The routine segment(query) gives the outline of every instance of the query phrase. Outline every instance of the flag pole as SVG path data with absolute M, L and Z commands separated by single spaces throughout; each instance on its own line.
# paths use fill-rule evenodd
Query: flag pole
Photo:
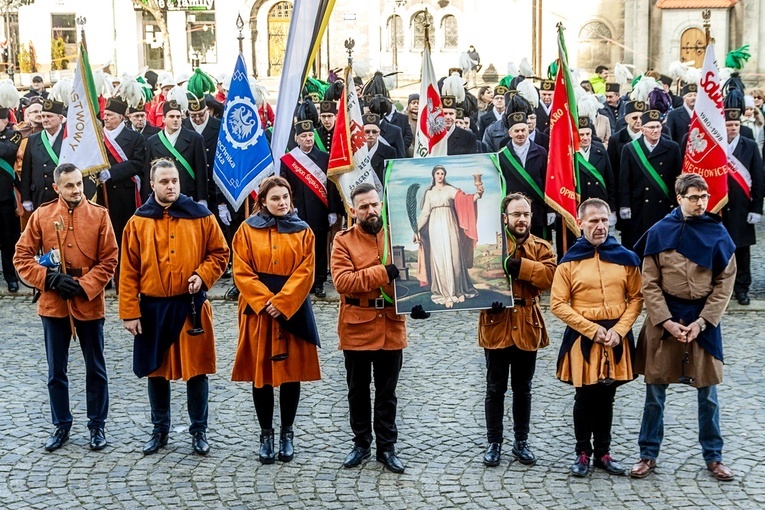
M 240 12 L 235 22 L 238 32 L 237 38 L 238 42 L 239 53 L 243 55 L 243 41 L 244 37 L 243 34 L 244 22 Z M 245 216 L 247 219 L 250 215 L 250 197 L 249 192 L 245 199 L 244 208 L 245 206 Z

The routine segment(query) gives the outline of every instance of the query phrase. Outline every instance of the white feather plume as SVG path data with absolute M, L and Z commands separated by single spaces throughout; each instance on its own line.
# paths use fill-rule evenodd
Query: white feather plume
M 445 79 L 442 86 L 442 95 L 450 95 L 455 97 L 457 103 L 462 103 L 465 98 L 465 92 L 462 78 L 460 76 L 458 72 L 453 72 L 450 76 Z
M 187 91 L 182 87 L 177 85 L 170 89 L 166 97 L 166 101 L 175 100 L 179 105 L 182 111 L 188 111 L 188 102 Z
M 73 88 L 72 83 L 68 78 L 61 78 L 52 88 L 49 95 L 49 98 L 64 103 L 64 107 L 68 107 L 71 93 Z
M 648 102 L 650 92 L 657 88 L 663 89 L 656 79 L 643 75 L 635 85 L 630 95 L 631 100 L 638 101 Z
M 531 65 L 525 56 L 521 61 L 519 65 L 519 74 L 528 77 L 534 76 L 534 72 Z
M 702 70 L 698 68 L 693 67 L 689 67 L 686 72 L 685 76 L 682 80 L 686 83 L 690 83 L 697 84 L 700 82 Z
M 678 60 L 670 63 L 668 73 L 673 79 L 677 79 L 684 80 L 685 75 L 688 67 L 687 64 Z
M 531 103 L 532 107 L 536 108 L 539 104 L 539 93 L 537 89 L 533 84 L 531 80 L 527 78 L 523 80 L 517 84 L 517 88 L 518 94 Z
M 392 74 L 390 75 L 384 74 L 383 77 L 383 81 L 385 85 L 386 88 L 389 92 L 395 88 L 396 81 L 395 77 L 396 76 Z
M 268 95 L 268 92 L 265 86 L 260 85 L 254 77 L 248 77 L 250 88 L 256 101 L 256 105 L 259 107 L 263 105 Z
M 577 106 L 579 117 L 589 117 L 594 122 L 597 116 L 598 111 L 602 105 L 595 95 L 591 93 L 584 93 L 577 101 Z
M 463 75 L 467 74 L 470 70 L 472 66 L 474 61 L 470 57 L 467 52 L 463 52 L 459 58 L 459 68 L 463 71 Z
M 614 72 L 615 78 L 617 83 L 622 84 L 629 83 L 633 79 L 633 75 L 629 68 L 634 68 L 634 66 L 624 64 L 620 63 L 617 63 L 614 68 Z
M 365 79 L 369 72 L 369 65 L 365 62 L 360 59 L 354 60 L 353 65 L 353 72 L 354 76 L 361 77 L 364 82 L 367 80 Z
M 0 107 L 7 108 L 15 108 L 19 106 L 19 101 L 20 99 L 18 91 L 13 83 L 9 78 L 0 82 Z
M 113 97 L 115 91 L 113 85 L 112 86 L 113 77 L 103 72 L 103 70 L 99 69 L 92 73 L 96 94 L 105 98 Z
M 173 77 L 169 72 L 162 72 L 158 77 L 157 82 L 157 86 L 162 89 L 162 84 L 171 85 L 176 87 L 177 83 Z
M 515 77 L 519 75 L 519 70 L 512 61 L 507 63 L 507 74 L 512 76 Z
M 143 87 L 135 78 L 126 73 L 122 74 L 122 81 L 120 85 L 118 93 L 124 101 L 129 106 L 136 109 L 144 99 L 142 91 Z
M 725 83 L 731 76 L 733 72 L 736 72 L 736 70 L 731 68 L 726 67 L 722 67 L 719 72 L 719 76 L 721 81 L 721 83 Z

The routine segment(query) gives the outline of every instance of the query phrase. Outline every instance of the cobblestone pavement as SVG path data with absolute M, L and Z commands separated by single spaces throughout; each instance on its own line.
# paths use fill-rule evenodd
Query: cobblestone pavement
M 324 348 L 320 352 L 323 380 L 305 384 L 296 425 L 296 456 L 292 462 L 263 466 L 257 460 L 257 429 L 249 386 L 229 381 L 237 334 L 236 305 L 222 300 L 214 302 L 219 374 L 211 377 L 209 438 L 213 449 L 207 458 L 191 454 L 183 384 L 174 383 L 173 414 L 175 420 L 168 447 L 155 456 L 144 457 L 140 451 L 151 430 L 145 381 L 135 378 L 131 370 L 131 339 L 121 327 L 115 300 L 107 300 L 106 355 L 110 377 L 111 409 L 106 431 L 111 445 L 101 452 L 89 451 L 85 412 L 83 362 L 76 346 L 72 346 L 70 368 L 72 405 L 75 419 L 71 440 L 59 451 L 47 454 L 41 446 L 51 431 L 46 385 L 46 367 L 40 322 L 28 298 L 0 298 L 0 321 L 6 334 L 1 337 L 0 398 L 0 507 L 10 509 L 45 508 L 259 508 L 283 505 L 287 508 L 539 508 L 765 508 L 765 437 L 761 428 L 765 420 L 763 312 L 731 313 L 725 319 L 726 379 L 720 390 L 726 461 L 737 473 L 734 483 L 717 483 L 705 469 L 696 438 L 696 399 L 692 389 L 673 387 L 668 400 L 665 444 L 656 473 L 643 481 L 607 475 L 597 469 L 586 479 L 572 479 L 567 470 L 573 459 L 572 388 L 554 379 L 555 362 L 562 324 L 545 311 L 554 344 L 541 352 L 534 381 L 531 445 L 540 460 L 534 467 L 524 467 L 505 454 L 499 467 L 486 469 L 481 461 L 485 438 L 483 410 L 484 377 L 483 354 L 476 344 L 476 313 L 464 312 L 436 315 L 425 321 L 409 321 L 410 332 L 399 389 L 399 452 L 407 467 L 404 475 L 389 474 L 374 459 L 353 470 L 340 466 L 351 445 L 342 354 L 336 350 L 336 302 L 315 305 Z M 644 386 L 641 379 L 618 389 L 614 422 L 613 456 L 629 465 L 636 459 Z

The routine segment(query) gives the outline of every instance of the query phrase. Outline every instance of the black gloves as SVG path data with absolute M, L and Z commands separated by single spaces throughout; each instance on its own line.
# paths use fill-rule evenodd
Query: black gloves
M 426 319 L 430 317 L 430 313 L 424 311 L 422 305 L 415 305 L 411 311 L 410 317 L 413 319 Z
M 76 296 L 87 297 L 85 291 L 77 280 L 72 279 L 74 286 L 72 290 L 68 290 L 68 284 L 67 286 L 67 290 L 63 290 L 60 285 L 58 291 L 61 297 L 66 300 L 72 299 Z
M 86 294 L 79 282 L 69 275 L 56 271 L 49 270 L 46 276 L 46 290 L 56 290 L 63 299 L 68 300 L 76 296 L 85 296 Z
M 521 258 L 507 258 L 505 264 L 508 272 L 512 277 L 518 279 L 519 275 L 521 263 Z
M 388 276 L 389 282 L 391 282 L 396 279 L 399 275 L 399 270 L 395 264 L 389 264 L 384 266 Z
M 63 275 L 59 271 L 48 268 L 46 276 L 45 285 L 45 290 L 47 291 L 56 289 L 58 285 L 59 280 Z
M 502 312 L 507 308 L 505 306 L 502 302 L 496 301 L 494 303 L 493 301 L 491 308 L 487 310 L 487 313 L 492 314 L 498 314 Z

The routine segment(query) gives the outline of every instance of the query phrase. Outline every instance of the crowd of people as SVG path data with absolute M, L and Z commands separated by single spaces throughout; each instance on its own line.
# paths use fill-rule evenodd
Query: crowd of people
M 357 185 L 346 203 L 326 173 L 343 80 L 306 87 L 295 109 L 292 136 L 278 175 L 263 180 L 252 211 L 232 207 L 217 188 L 212 172 L 226 91 L 226 77 L 218 78 L 217 89 L 193 90 L 167 75 L 156 79 L 157 93 L 136 104 L 128 83 L 115 83 L 114 93 L 103 101 L 101 117 L 110 167 L 91 177 L 57 160 L 66 131 L 65 101 L 49 96 L 37 81 L 20 108 L 0 107 L 0 142 L 3 272 L 10 292 L 18 291 L 18 277 L 37 292 L 49 370 L 48 384 L 54 432 L 44 446 L 50 452 L 66 444 L 72 425 L 66 369 L 70 339 L 77 336 L 85 359 L 88 426 L 92 450 L 104 449 L 109 397 L 104 352 L 104 289 L 115 282 L 124 328 L 135 337 L 133 371 L 146 378 L 153 431 L 142 451 L 149 456 L 168 444 L 171 380 L 186 381 L 192 450 L 203 456 L 211 450 L 207 436 L 209 376 L 217 370 L 211 306 L 206 293 L 220 277 L 232 275 L 234 287 L 227 297 L 238 300 L 239 336 L 231 379 L 250 383 L 259 427 L 259 460 L 266 464 L 293 460 L 296 416 L 303 382 L 319 380 L 319 337 L 309 296 L 325 297 L 328 274 L 341 298 L 337 330 L 345 361 L 353 447 L 343 462 L 347 469 L 361 465 L 376 445 L 376 459 L 393 473 L 406 469 L 396 450 L 397 386 L 407 340 L 405 316 L 394 313 L 392 286 L 401 269 L 394 264 L 382 216 L 382 190 L 370 185 Z M 750 250 L 763 207 L 762 92 L 747 96 L 740 79 L 727 88 L 725 116 L 730 158 L 747 180 L 729 179 L 729 201 L 719 216 L 708 213 L 709 187 L 700 175 L 680 173 L 697 86 L 683 82 L 678 98 L 647 72 L 627 94 L 602 65 L 587 87 L 577 86 L 581 146 L 575 157 L 581 237 L 567 239 L 562 220 L 544 201 L 553 81 L 517 75 L 471 94 L 457 69 L 439 83 L 449 155 L 495 152 L 508 190 L 500 208 L 508 249 L 502 264 L 515 299 L 512 308 L 498 302 L 479 314 L 477 336 L 486 358 L 485 413 L 488 445 L 482 460 L 488 467 L 501 464 L 507 383 L 512 389 L 513 456 L 527 466 L 537 462 L 529 438 L 533 379 L 538 350 L 550 344 L 539 296 L 549 290 L 551 312 L 567 325 L 558 356 L 557 378 L 575 388 L 573 476 L 587 476 L 591 465 L 616 475 L 628 471 L 610 455 L 613 408 L 617 387 L 645 375 L 646 398 L 639 440 L 640 459 L 628 472 L 641 479 L 654 469 L 663 437 L 663 412 L 668 384 L 687 383 L 699 389 L 699 439 L 707 468 L 720 481 L 734 478 L 723 462 L 716 385 L 722 381 L 723 350 L 719 324 L 732 293 L 741 305 L 749 304 Z M 364 140 L 381 183 L 386 161 L 412 156 L 420 106 L 418 94 L 410 95 L 400 112 L 380 72 L 365 83 L 358 76 L 352 81 L 363 109 Z M 264 129 L 274 124 L 273 108 L 256 92 Z M 445 170 L 433 168 L 433 194 L 445 187 Z M 645 306 L 648 314 L 636 343 L 631 328 Z M 279 443 L 274 428 L 275 388 L 279 388 Z M 429 314 L 416 305 L 409 318 L 427 321 Z M 354 221 L 343 226 L 346 205 Z M 619 230 L 621 242 L 608 232 L 612 226 Z M 155 87 L 144 79 L 139 90 Z M 8 118 L 24 118 L 14 126 Z

